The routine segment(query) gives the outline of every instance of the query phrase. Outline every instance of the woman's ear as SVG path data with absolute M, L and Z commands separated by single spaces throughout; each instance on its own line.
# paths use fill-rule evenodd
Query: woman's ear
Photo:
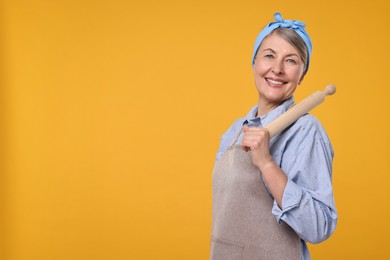
M 298 85 L 300 85 L 304 78 L 306 73 L 304 73 L 301 77 L 298 83 Z

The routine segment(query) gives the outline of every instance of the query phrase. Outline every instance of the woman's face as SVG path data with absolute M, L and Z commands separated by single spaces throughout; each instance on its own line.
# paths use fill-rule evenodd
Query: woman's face
M 255 82 L 259 95 L 259 104 L 264 108 L 268 108 L 267 112 L 279 105 L 288 98 L 292 96 L 298 84 L 303 80 L 304 68 L 304 64 L 300 57 L 298 52 L 291 44 L 275 33 L 271 33 L 262 42 L 257 53 L 253 69 Z

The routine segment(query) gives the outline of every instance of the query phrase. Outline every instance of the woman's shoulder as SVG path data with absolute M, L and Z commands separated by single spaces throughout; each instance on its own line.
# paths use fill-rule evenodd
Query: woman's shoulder
M 295 127 L 306 127 L 304 126 L 311 127 L 316 127 L 314 128 L 322 127 L 321 123 L 320 122 L 314 115 L 308 113 L 302 116 L 294 123 Z
M 238 132 L 242 127 L 245 120 L 245 118 L 238 118 L 229 126 L 227 130 L 223 133 L 222 138 L 230 137 Z
M 312 152 L 314 148 L 315 149 L 319 149 L 324 151 L 331 156 L 333 156 L 333 150 L 332 145 L 328 136 L 324 128 L 318 119 L 314 116 L 310 114 L 306 114 L 301 117 L 295 122 L 272 140 L 273 146 L 275 150 L 274 153 L 276 154 L 279 152 L 286 155 L 296 155 L 304 151 Z
M 322 124 L 321 123 L 314 115 L 307 113 L 301 117 L 287 129 L 286 134 L 287 132 L 289 136 L 294 136 L 298 138 L 305 138 L 303 139 L 312 138 L 319 139 L 326 143 L 330 143 L 329 137 L 328 136 Z

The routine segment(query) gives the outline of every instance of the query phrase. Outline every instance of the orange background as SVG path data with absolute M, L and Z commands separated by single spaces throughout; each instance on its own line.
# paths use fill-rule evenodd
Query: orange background
M 334 175 L 335 198 L 340 217 L 336 232 L 329 240 L 319 245 L 310 245 L 313 259 L 390 259 L 387 236 L 390 231 L 389 189 L 390 169 L 388 148 L 390 144 L 388 63 L 390 59 L 389 48 L 390 5 L 388 1 L 316 1 L 173 1 L 70 0 L 66 1 L 32 0 L 2 0 L 0 8 L 0 125 L 1 129 L 0 216 L 0 258 L 8 260 L 163 259 L 191 260 L 208 259 L 211 222 L 211 174 L 220 136 L 236 118 L 244 115 L 257 102 L 251 67 L 252 45 L 257 34 L 265 24 L 273 19 L 273 12 L 280 11 L 286 19 L 297 19 L 305 22 L 314 44 L 310 71 L 296 93 L 297 101 L 332 82 L 338 87 L 338 92 L 313 112 L 325 126 L 335 148 Z

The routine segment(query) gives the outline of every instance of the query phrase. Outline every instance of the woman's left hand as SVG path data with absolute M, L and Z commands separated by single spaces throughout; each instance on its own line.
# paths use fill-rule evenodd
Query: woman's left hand
M 269 147 L 270 135 L 268 130 L 264 128 L 252 127 L 244 126 L 244 133 L 242 141 L 242 146 L 245 151 L 251 151 L 251 156 L 253 164 L 257 166 L 261 171 L 261 168 L 266 167 L 269 163 L 273 163 L 273 159 L 270 153 Z

